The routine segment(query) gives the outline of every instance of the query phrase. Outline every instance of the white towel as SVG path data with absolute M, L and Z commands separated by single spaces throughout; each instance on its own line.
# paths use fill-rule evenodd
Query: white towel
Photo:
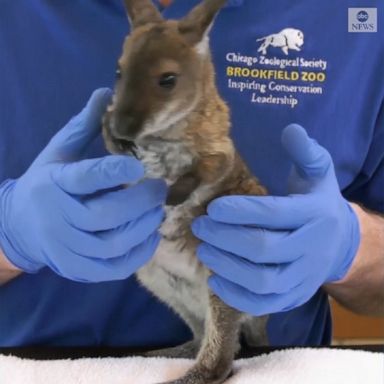
M 239 360 L 234 363 L 234 376 L 227 380 L 225 384 L 359 384 L 384 384 L 384 354 L 359 351 L 324 349 L 294 349 L 275 352 L 250 359 Z M 0 384 L 153 384 L 180 377 L 192 364 L 192 360 L 135 357 L 131 358 L 110 358 L 48 361 L 35 361 L 0 355 Z

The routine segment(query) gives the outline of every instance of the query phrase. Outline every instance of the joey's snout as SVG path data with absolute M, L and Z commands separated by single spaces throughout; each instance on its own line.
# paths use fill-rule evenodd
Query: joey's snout
M 117 139 L 134 140 L 140 131 L 142 124 L 142 120 L 132 112 L 127 110 L 115 110 L 110 112 L 107 118 L 110 131 L 111 135 Z
M 111 105 L 105 114 L 103 120 L 103 136 L 107 147 L 110 152 L 120 154 L 127 153 L 131 153 L 134 146 L 134 142 L 138 135 L 141 129 L 142 123 L 140 119 L 134 116 L 134 114 L 129 111 L 123 111 L 116 109 Z

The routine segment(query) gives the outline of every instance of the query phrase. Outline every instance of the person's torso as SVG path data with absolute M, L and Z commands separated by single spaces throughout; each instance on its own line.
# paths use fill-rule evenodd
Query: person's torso
M 283 194 L 290 165 L 280 146 L 280 135 L 283 128 L 292 121 L 302 124 L 310 134 L 330 151 L 334 160 L 341 189 L 348 188 L 357 176 L 367 155 L 384 92 L 384 79 L 377 76 L 383 66 L 382 32 L 348 32 L 349 24 L 357 23 L 357 28 L 365 28 L 349 9 L 354 7 L 352 0 L 342 4 L 331 1 L 253 0 L 232 0 L 217 18 L 211 34 L 211 43 L 220 92 L 231 108 L 233 126 L 232 133 L 236 146 L 252 170 L 273 194 Z M 0 98 L 0 180 L 19 177 L 51 138 L 85 103 L 93 89 L 102 86 L 113 87 L 115 67 L 128 26 L 121 0 L 102 1 L 76 0 L 68 2 L 42 0 L 17 2 L 3 0 L 0 18 L 0 83 L 2 87 Z M 190 332 L 178 317 L 139 286 L 134 277 L 125 281 L 87 285 L 66 281 L 46 269 L 35 275 L 24 275 L 0 288 L 0 345 L 112 345 L 147 346 L 174 345 L 190 337 Z M 271 344 L 315 345 L 329 342 L 330 334 L 329 310 L 326 295 L 320 290 L 308 303 L 297 309 L 271 316 L 268 327 Z M 197 4 L 197 0 L 176 0 L 165 12 L 166 17 L 180 17 Z M 365 2 L 364 8 L 377 8 L 378 20 L 383 19 L 383 8 L 374 0 Z M 89 152 L 96 156 L 104 152 L 100 143 Z

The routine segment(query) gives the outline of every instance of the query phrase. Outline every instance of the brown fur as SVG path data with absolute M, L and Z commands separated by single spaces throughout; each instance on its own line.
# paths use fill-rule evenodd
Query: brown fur
M 265 195 L 266 190 L 250 172 L 236 151 L 229 135 L 230 127 L 229 109 L 218 93 L 215 84 L 214 69 L 208 52 L 202 54 L 195 47 L 203 41 L 215 14 L 225 2 L 224 0 L 205 0 L 180 22 L 159 20 L 151 2 L 147 0 L 132 1 L 126 0 L 127 10 L 135 28 L 124 43 L 123 54 L 119 62 L 122 77 L 117 82 L 113 104 L 109 107 L 104 119 L 103 132 L 107 147 L 114 153 L 130 153 L 133 141 L 138 148 L 138 155 L 151 172 L 149 176 L 165 178 L 171 187 L 166 205 L 182 209 L 172 224 L 178 231 L 169 233 L 162 227 L 164 244 L 174 246 L 182 252 L 191 249 L 193 256 L 199 241 L 191 234 L 190 225 L 194 218 L 204 213 L 207 205 L 215 197 L 229 195 Z M 192 291 L 199 282 L 190 281 L 163 268 L 156 257 L 138 273 L 139 278 L 151 291 L 177 311 L 192 329 L 195 337 L 193 341 L 172 349 L 156 351 L 150 355 L 185 357 L 195 357 L 198 350 L 196 363 L 184 377 L 167 384 L 221 384 L 231 372 L 232 361 L 239 347 L 239 334 L 242 329 L 252 343 L 265 342 L 265 318 L 244 322 L 247 316 L 228 306 L 212 293 L 207 291 L 207 306 L 204 325 L 188 307 L 188 302 L 175 302 L 157 287 L 156 277 L 159 273 L 167 277 L 170 290 L 176 290 L 190 286 Z M 177 74 L 177 84 L 172 90 L 159 87 L 159 79 L 166 73 Z M 203 276 L 205 285 L 209 272 L 195 257 L 187 262 L 197 276 Z M 169 154 L 164 148 L 177 151 L 181 144 L 180 162 L 166 158 Z M 169 120 L 181 112 L 179 119 L 161 129 L 163 115 Z M 165 114 L 169 106 L 175 106 L 175 110 Z M 261 326 L 261 335 L 253 331 Z

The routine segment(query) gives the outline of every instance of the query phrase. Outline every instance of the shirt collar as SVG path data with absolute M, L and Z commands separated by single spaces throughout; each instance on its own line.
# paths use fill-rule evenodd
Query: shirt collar
M 229 7 L 238 7 L 242 5 L 243 5 L 244 0 L 227 0 L 227 6 L 226 4 L 227 9 Z
M 227 4 L 226 4 L 225 8 L 238 7 L 242 5 L 243 5 L 244 0 L 227 0 Z M 162 9 L 166 8 L 162 5 L 162 1 L 160 0 L 155 0 L 156 5 L 161 9 Z

